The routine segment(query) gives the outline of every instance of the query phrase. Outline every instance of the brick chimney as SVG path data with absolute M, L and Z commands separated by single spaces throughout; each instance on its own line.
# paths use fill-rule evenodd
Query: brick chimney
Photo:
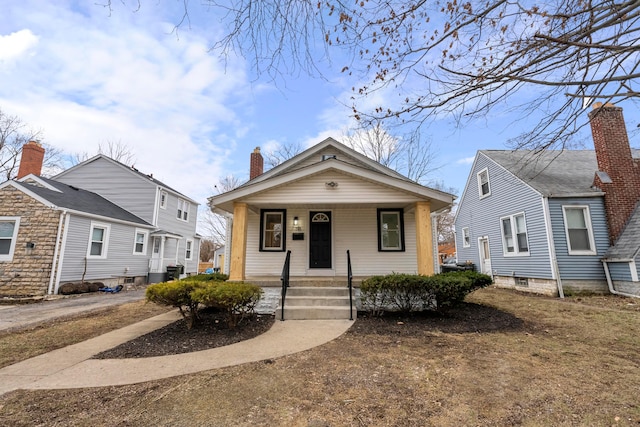
M 250 180 L 251 180 L 259 176 L 263 173 L 264 162 L 263 157 L 260 152 L 260 148 L 257 146 L 251 154 L 250 161 Z
M 607 174 L 596 173 L 595 184 L 605 192 L 605 209 L 609 227 L 610 243 L 614 245 L 624 228 L 640 198 L 640 169 L 632 156 L 625 124 L 621 108 L 609 104 L 595 103 L 589 115 L 599 172 L 604 172 Z
M 21 158 L 17 179 L 19 179 L 29 174 L 40 175 L 42 168 L 44 158 L 45 150 L 38 141 L 30 141 L 24 145 L 23 145 Z

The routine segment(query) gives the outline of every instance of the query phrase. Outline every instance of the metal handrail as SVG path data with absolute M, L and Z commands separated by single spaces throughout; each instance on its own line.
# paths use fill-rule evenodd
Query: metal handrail
M 351 251 L 347 250 L 347 256 L 348 286 L 349 291 L 350 313 L 350 320 L 353 320 L 353 311 L 352 290 L 352 280 L 353 278 L 351 261 L 350 256 L 350 252 Z
M 284 309 L 285 305 L 286 291 L 289 286 L 290 268 L 290 257 L 292 251 L 288 250 L 286 256 L 281 276 L 282 287 L 281 296 L 281 321 L 284 321 Z

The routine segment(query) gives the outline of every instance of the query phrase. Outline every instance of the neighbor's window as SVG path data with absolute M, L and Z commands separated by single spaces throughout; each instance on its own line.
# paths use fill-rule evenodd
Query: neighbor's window
M 405 251 L 404 241 L 403 220 L 403 209 L 378 209 L 378 251 Z
M 589 210 L 589 206 L 563 206 L 563 214 L 568 246 L 569 255 L 591 255 L 596 254 L 595 244 Z
M 188 221 L 188 216 L 190 208 L 190 204 L 186 201 L 182 199 L 178 199 L 178 203 L 177 218 L 182 220 L 184 221 Z
M 501 217 L 503 245 L 503 251 L 505 255 L 529 255 L 528 240 L 524 212 L 507 217 Z
M 188 260 L 192 260 L 192 251 L 193 241 L 189 240 L 186 241 L 185 259 Z
M 489 181 L 489 176 L 487 167 L 479 172 L 478 172 L 477 176 L 478 186 L 480 198 L 488 197 L 491 193 Z
M 89 245 L 87 253 L 87 257 L 92 258 L 106 258 L 107 254 L 107 250 L 110 228 L 109 224 L 103 224 L 91 222 Z
M 167 192 L 163 191 L 161 191 L 160 198 L 160 208 L 165 209 L 166 209 L 167 204 L 167 200 L 168 196 Z
M 19 217 L 0 217 L 0 261 L 12 261 L 15 249 L 20 219 Z
M 463 247 L 470 247 L 470 236 L 469 229 L 468 227 L 464 227 L 463 229 L 462 227 L 462 233 Z
M 146 248 L 148 236 L 148 231 L 136 229 L 135 234 L 134 248 L 133 253 L 136 254 L 146 254 Z
M 261 218 L 260 227 L 261 231 L 260 238 L 260 251 L 285 251 L 285 238 L 286 210 L 261 210 Z

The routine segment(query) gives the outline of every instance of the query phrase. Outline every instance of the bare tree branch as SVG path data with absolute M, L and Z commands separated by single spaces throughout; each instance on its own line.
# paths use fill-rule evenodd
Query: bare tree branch
M 567 88 L 575 87 L 582 92 L 582 97 L 604 101 L 640 98 L 637 83 L 640 73 L 640 0 L 552 0 L 539 4 L 514 0 L 479 1 L 373 0 L 350 2 L 339 0 L 232 0 L 224 2 L 210 0 L 209 4 L 224 9 L 227 34 L 215 45 L 222 53 L 239 52 L 250 58 L 257 74 L 267 74 L 271 79 L 300 72 L 321 75 L 320 65 L 325 66 L 330 53 L 337 54 L 343 74 L 355 78 L 353 115 L 374 126 L 379 120 L 422 123 L 436 114 L 451 114 L 460 125 L 497 107 L 526 117 L 544 100 L 547 113 L 534 128 L 547 130 L 542 134 L 528 133 L 520 137 L 519 146 L 534 148 L 565 147 L 586 120 L 581 100 L 574 96 L 566 97 Z M 385 95 L 385 103 L 369 111 L 360 105 L 361 99 L 381 90 L 396 92 L 403 102 L 393 102 Z M 512 102 L 526 88 L 535 88 L 536 98 Z

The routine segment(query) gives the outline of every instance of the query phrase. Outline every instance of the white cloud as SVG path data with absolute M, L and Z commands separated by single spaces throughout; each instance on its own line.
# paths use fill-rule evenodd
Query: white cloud
M 473 163 L 475 157 L 465 157 L 467 158 L 458 159 L 456 162 L 456 164 L 468 165 Z
M 7 63 L 22 56 L 31 50 L 38 42 L 38 37 L 34 35 L 29 29 L 22 29 L 24 30 L 17 31 L 7 35 L 0 35 L 0 64 Z
M 143 172 L 150 173 L 167 184 L 201 202 L 210 195 L 214 179 L 224 174 L 225 160 L 251 125 L 242 116 L 242 105 L 246 103 L 249 83 L 242 62 L 232 57 L 225 65 L 208 52 L 209 42 L 196 31 L 182 31 L 179 38 L 168 33 L 173 27 L 154 14 L 158 8 L 149 5 L 143 13 L 135 14 L 128 10 L 110 14 L 94 5 L 78 11 L 67 6 L 25 2 L 11 7 L 10 14 L 15 19 L 25 19 L 15 24 L 30 28 L 0 37 L 0 59 L 22 57 L 9 69 L 1 69 L 0 106 L 7 114 L 16 115 L 24 122 L 44 132 L 44 142 L 70 153 L 96 154 L 99 145 L 111 141 L 128 145 L 137 159 L 136 167 Z

